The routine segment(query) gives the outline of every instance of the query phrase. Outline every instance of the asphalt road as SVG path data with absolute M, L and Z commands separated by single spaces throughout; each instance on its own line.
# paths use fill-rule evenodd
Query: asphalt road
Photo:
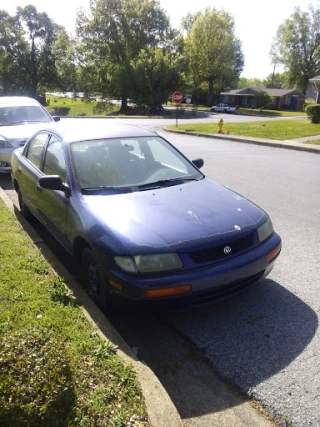
M 267 280 L 233 299 L 201 310 L 169 314 L 166 321 L 194 343 L 221 376 L 258 401 L 279 419 L 290 420 L 295 427 L 320 426 L 320 351 L 318 325 L 318 314 L 320 310 L 320 282 L 319 278 L 320 262 L 320 156 L 303 152 L 183 135 L 161 132 L 164 136 L 190 158 L 203 157 L 205 162 L 203 170 L 208 176 L 240 193 L 264 208 L 271 216 L 275 229 L 283 238 L 283 250 L 275 268 Z M 162 124 L 158 121 L 144 122 L 137 118 L 134 123 L 157 128 Z M 0 183 L 13 197 L 8 180 L 1 179 Z M 205 406 L 192 416 L 205 416 Z M 186 418 L 191 415 L 186 411 Z M 209 404 L 207 411 L 212 410 Z
M 217 304 L 209 308 L 185 313 L 171 314 L 169 322 L 202 350 L 212 365 L 221 376 L 260 402 L 279 419 L 284 417 L 292 422 L 293 426 L 320 426 L 320 335 L 318 329 L 318 317 L 320 309 L 320 159 L 318 155 L 289 150 L 173 134 L 163 133 L 166 138 L 172 142 L 190 158 L 203 157 L 205 162 L 203 170 L 208 176 L 240 193 L 266 210 L 272 218 L 275 229 L 283 238 L 283 247 L 281 255 L 269 278 L 251 290 L 231 300 Z

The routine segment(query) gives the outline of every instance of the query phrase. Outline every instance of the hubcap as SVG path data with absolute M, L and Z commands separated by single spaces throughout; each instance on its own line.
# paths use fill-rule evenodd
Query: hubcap
M 100 284 L 100 276 L 99 269 L 97 265 L 91 262 L 88 267 L 88 277 L 87 275 L 88 281 L 88 292 L 91 297 L 96 298 L 99 296 Z

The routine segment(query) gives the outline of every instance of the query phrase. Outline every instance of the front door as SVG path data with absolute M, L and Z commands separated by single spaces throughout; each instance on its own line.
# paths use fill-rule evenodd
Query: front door
M 69 204 L 69 199 L 63 191 L 46 189 L 40 187 L 39 206 L 41 210 L 42 221 L 49 230 L 68 250 L 69 248 L 69 241 L 67 237 L 67 212 Z M 68 178 L 67 177 L 66 164 L 62 144 L 58 137 L 52 135 L 45 151 L 42 170 L 45 175 L 59 175 L 63 182 L 67 182 Z

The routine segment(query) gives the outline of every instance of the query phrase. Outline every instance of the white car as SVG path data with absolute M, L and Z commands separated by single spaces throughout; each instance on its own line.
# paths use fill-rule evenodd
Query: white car
M 212 106 L 211 109 L 211 111 L 218 112 L 230 113 L 234 113 L 236 109 L 234 108 L 236 107 L 231 107 L 224 103 L 221 103 L 216 106 Z
M 4 96 L 0 98 L 0 173 L 11 173 L 11 155 L 14 149 L 24 146 L 27 140 L 45 123 L 50 123 L 54 121 L 60 121 L 59 117 L 53 117 L 42 107 L 40 103 L 33 99 L 28 97 L 12 96 L 8 97 Z

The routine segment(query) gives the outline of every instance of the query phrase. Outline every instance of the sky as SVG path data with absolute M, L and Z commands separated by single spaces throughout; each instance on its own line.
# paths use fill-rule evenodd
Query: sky
M 302 11 L 307 11 L 310 4 L 316 8 L 320 6 L 320 0 L 160 0 L 160 5 L 167 13 L 173 26 L 179 28 L 182 19 L 188 12 L 193 13 L 203 10 L 207 7 L 214 7 L 219 10 L 223 9 L 233 15 L 235 22 L 235 34 L 242 42 L 242 48 L 245 58 L 245 65 L 241 77 L 264 79 L 273 72 L 274 66 L 271 62 L 269 55 L 270 49 L 278 28 L 293 12 L 295 7 L 300 7 Z M 24 6 L 32 3 L 39 12 L 46 12 L 56 23 L 64 26 L 68 32 L 74 32 L 76 12 L 79 7 L 89 8 L 90 0 L 0 0 L 0 9 L 7 10 L 10 14 L 14 14 L 17 6 Z M 281 69 L 276 68 L 276 72 L 281 72 Z

